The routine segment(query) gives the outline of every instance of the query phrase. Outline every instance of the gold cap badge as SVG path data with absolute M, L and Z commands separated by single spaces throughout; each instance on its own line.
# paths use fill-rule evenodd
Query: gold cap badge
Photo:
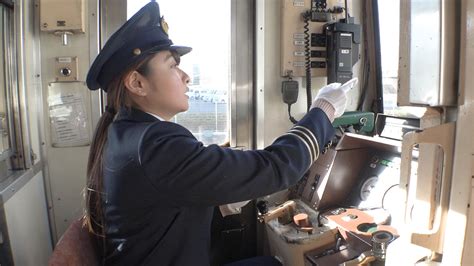
M 169 27 L 167 23 L 164 18 L 164 16 L 162 16 L 160 20 L 160 23 L 162 28 L 164 32 L 168 35 L 168 31 Z

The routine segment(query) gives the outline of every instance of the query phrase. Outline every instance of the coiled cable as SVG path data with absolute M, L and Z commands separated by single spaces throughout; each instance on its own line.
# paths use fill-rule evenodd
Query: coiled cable
M 305 57 L 306 90 L 307 100 L 307 111 L 309 111 L 312 103 L 311 81 L 311 54 L 310 45 L 311 37 L 309 33 L 309 21 L 311 17 L 311 11 L 307 11 L 302 14 L 303 15 L 304 23 L 304 27 Z

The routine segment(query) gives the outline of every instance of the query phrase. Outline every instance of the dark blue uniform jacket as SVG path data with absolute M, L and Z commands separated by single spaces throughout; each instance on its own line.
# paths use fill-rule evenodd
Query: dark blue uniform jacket
M 315 108 L 310 111 L 300 122 L 287 133 L 275 140 L 273 144 L 262 150 L 239 151 L 214 145 L 204 146 L 188 130 L 176 123 L 161 121 L 146 113 L 135 109 L 120 111 L 117 118 L 109 127 L 107 143 L 104 154 L 104 201 L 106 228 L 106 265 L 209 265 L 210 227 L 214 206 L 258 198 L 288 188 L 299 180 L 334 134 L 331 124 L 322 110 Z

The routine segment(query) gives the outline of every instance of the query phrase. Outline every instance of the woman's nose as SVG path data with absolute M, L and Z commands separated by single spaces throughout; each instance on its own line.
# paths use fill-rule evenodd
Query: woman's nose
M 190 83 L 190 79 L 189 75 L 185 72 L 183 70 L 184 80 L 186 84 Z

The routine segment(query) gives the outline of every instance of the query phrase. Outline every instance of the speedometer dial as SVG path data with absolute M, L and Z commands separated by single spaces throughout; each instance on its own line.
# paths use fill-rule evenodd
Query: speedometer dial
M 365 180 L 361 187 L 360 194 L 360 198 L 362 201 L 366 201 L 370 195 L 371 191 L 375 188 L 377 181 L 378 183 L 378 178 L 376 175 Z

